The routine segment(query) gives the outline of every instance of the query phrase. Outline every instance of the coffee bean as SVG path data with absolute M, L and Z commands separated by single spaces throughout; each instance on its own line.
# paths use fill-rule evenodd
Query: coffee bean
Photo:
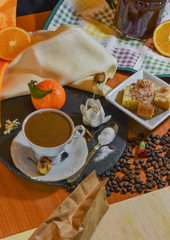
M 166 156 L 169 160 L 170 158 L 170 150 L 169 148 L 165 155 L 165 158 Z
M 129 174 L 128 176 L 129 180 L 132 179 L 134 174 Z
M 144 159 L 140 159 L 139 162 L 140 164 L 144 163 Z
M 155 136 L 158 140 L 159 139 L 161 138 L 159 134 L 155 134 L 157 135 Z
M 128 157 L 132 156 L 131 155 L 131 153 L 127 152 L 126 155 Z
M 163 151 L 166 151 L 167 150 L 167 146 L 165 144 L 162 148 Z
M 147 178 L 152 177 L 152 174 L 148 173 L 146 173 Z
M 119 160 L 118 162 L 115 163 L 114 167 L 118 167 L 120 164 Z
M 142 167 L 139 165 L 135 167 L 135 170 L 141 170 Z
M 160 169 L 158 168 L 159 169 L 155 169 L 156 174 L 157 173 L 160 173 Z
M 159 145 L 160 141 L 159 139 L 155 140 L 154 144 L 155 143 L 157 145 Z
M 148 182 L 147 184 L 147 188 L 151 189 L 152 187 L 153 189 L 153 186 L 151 182 Z
M 151 146 L 153 144 L 152 141 L 148 141 L 149 146 Z
M 135 188 L 137 189 L 140 188 L 140 184 L 135 184 Z
M 162 184 L 158 184 L 158 188 L 160 189 L 164 187 L 163 186 Z
M 145 193 L 147 193 L 151 192 L 151 189 L 147 188 L 145 189 Z
M 165 176 L 167 174 L 167 170 L 163 170 L 161 173 L 162 176 Z
M 168 174 L 166 178 L 166 181 L 169 182 L 170 182 L 170 174 Z
M 118 185 L 121 189 L 123 187 L 123 183 L 121 182 L 119 182 Z
M 152 177 L 148 177 L 147 180 L 149 182 L 150 182 L 154 179 Z
M 125 188 L 123 188 L 122 191 L 123 194 L 126 194 L 127 193 L 127 189 Z
M 120 177 L 119 176 L 114 179 L 118 182 L 118 183 L 122 181 Z
M 128 172 L 127 171 L 127 170 L 124 166 L 122 169 L 123 174 L 124 173 Z
M 115 175 L 114 177 L 114 175 L 110 175 L 110 178 L 109 178 L 111 181 L 114 180 Z
M 122 162 L 124 163 L 122 164 L 127 164 L 127 160 L 125 159 L 124 158 Z
M 142 179 L 140 178 L 136 178 L 135 181 L 137 184 L 141 183 L 142 181 Z
M 119 173 L 121 171 L 121 167 L 116 167 L 116 169 Z
M 107 197 L 111 195 L 111 191 L 109 190 L 107 190 L 106 193 Z
M 126 190 L 127 188 L 127 192 L 129 192 L 133 189 L 132 188 L 131 186 L 127 186 Z
M 131 192 L 133 195 L 136 191 L 136 189 L 132 189 Z
M 134 161 L 130 159 L 128 160 L 127 161 L 128 164 L 132 164 L 133 162 Z
M 149 149 L 149 144 L 146 143 L 145 145 L 145 149 Z
M 141 165 L 142 168 L 145 168 L 145 165 L 147 164 L 143 163 Z
M 139 175 L 141 172 L 141 170 L 136 170 L 135 173 L 137 175 Z
M 135 184 L 135 180 L 134 179 L 130 179 L 130 183 L 134 185 Z M 169 178 L 170 179 L 170 175 Z M 170 180 L 169 180 L 169 181 L 170 181 Z
M 166 142 L 163 138 L 162 140 L 161 138 L 160 145 L 162 145 L 162 146 L 166 144 Z
M 157 184 L 156 181 L 152 180 L 151 183 L 153 186 L 154 188 Z
M 120 188 L 118 187 L 116 187 L 114 191 L 117 193 L 120 192 Z
M 116 185 L 117 183 L 116 179 L 115 181 L 114 179 L 112 182 L 112 185 Z
M 151 167 L 151 163 L 147 163 L 148 168 L 150 168 Z
M 128 186 L 128 182 L 126 180 L 123 184 L 124 187 L 127 187 Z
M 161 180 L 160 183 L 161 184 L 164 186 L 166 185 L 166 181 Z
M 139 162 L 138 160 L 134 160 L 133 164 L 134 162 L 134 166 L 135 164 L 136 166 L 140 163 Z
M 112 173 L 116 173 L 116 168 L 112 168 L 111 171 Z
M 142 193 L 143 189 L 141 187 L 137 189 L 138 194 L 139 193 Z
M 128 166 L 128 170 L 133 170 L 133 167 L 132 166 Z
M 158 169 L 159 167 L 157 163 L 155 163 L 154 166 L 155 169 Z
M 132 170 L 130 170 L 130 174 L 133 174 L 134 176 L 135 172 L 134 169 Z

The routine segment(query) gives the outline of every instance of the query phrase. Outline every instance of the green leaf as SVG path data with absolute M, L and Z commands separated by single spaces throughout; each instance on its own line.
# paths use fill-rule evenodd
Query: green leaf
M 37 81 L 31 80 L 29 84 L 28 82 L 28 86 L 30 90 L 31 94 L 33 97 L 33 98 L 38 99 L 40 99 L 46 96 L 47 94 L 52 92 L 52 90 L 50 90 L 47 92 L 46 92 L 42 90 L 38 87 L 37 86 Z

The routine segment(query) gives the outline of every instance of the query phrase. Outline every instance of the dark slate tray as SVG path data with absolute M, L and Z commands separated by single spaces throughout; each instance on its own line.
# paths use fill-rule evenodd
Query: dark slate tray
M 3 100 L 2 103 L 2 127 L 0 130 L 0 160 L 11 170 L 17 174 L 32 181 L 37 181 L 28 177 L 15 167 L 12 161 L 10 154 L 10 146 L 13 139 L 18 133 L 21 129 L 21 126 L 24 119 L 29 113 L 35 110 L 31 102 L 30 95 L 25 96 L 17 97 L 11 99 Z M 96 170 L 97 176 L 103 173 L 112 166 L 116 162 L 118 161 L 124 150 L 126 145 L 126 141 L 128 136 L 128 131 L 126 119 L 123 113 L 118 109 L 110 103 L 103 97 L 96 94 L 95 99 L 100 99 L 102 105 L 105 111 L 106 115 L 112 115 L 110 122 L 113 121 L 117 122 L 119 129 L 118 133 L 116 137 L 113 142 L 113 144 L 115 147 L 114 152 L 110 154 L 103 160 L 95 162 L 93 157 L 89 162 L 79 178 L 76 182 L 80 182 L 86 174 L 88 175 L 91 171 Z M 66 102 L 61 110 L 67 113 L 72 119 L 75 125 L 82 124 L 82 116 L 80 112 L 80 104 L 84 104 L 88 98 L 92 98 L 92 93 L 87 92 L 75 89 L 69 87 L 65 87 L 66 95 Z M 5 121 L 8 119 L 12 120 L 18 119 L 21 124 L 18 129 L 6 135 L 3 135 Z M 103 124 L 96 128 L 87 127 L 92 134 L 93 138 L 87 145 L 90 152 L 97 142 L 97 136 L 98 132 L 102 130 L 107 124 Z M 58 185 L 62 185 L 66 183 L 66 181 L 59 181 L 57 182 L 46 182 L 46 184 Z

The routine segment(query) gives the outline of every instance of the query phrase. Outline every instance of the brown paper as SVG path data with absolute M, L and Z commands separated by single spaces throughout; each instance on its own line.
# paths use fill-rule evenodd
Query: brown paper
M 91 236 L 100 220 L 109 208 L 107 201 L 105 189 L 105 181 L 99 183 L 94 170 L 82 183 L 80 183 L 73 193 L 68 196 L 59 207 L 54 210 L 54 211 L 39 227 L 29 239 L 30 240 L 67 240 L 65 239 L 72 240 L 88 240 Z

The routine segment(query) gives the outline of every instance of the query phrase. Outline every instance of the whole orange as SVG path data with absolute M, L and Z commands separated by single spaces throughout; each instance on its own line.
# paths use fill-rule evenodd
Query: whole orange
M 37 87 L 41 90 L 47 93 L 45 96 L 39 99 L 34 98 L 31 94 L 31 99 L 33 104 L 36 109 L 50 108 L 59 109 L 63 106 L 66 100 L 66 94 L 64 88 L 57 82 L 53 80 L 45 80 L 37 84 Z

